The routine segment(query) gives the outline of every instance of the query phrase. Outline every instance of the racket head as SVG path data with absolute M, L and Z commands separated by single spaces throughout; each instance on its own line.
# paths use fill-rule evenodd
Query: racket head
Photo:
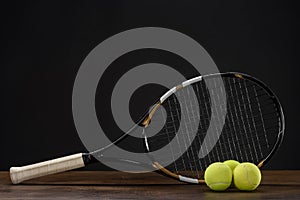
M 145 127 L 145 148 L 155 168 L 172 177 L 190 183 L 199 183 L 203 182 L 204 172 L 207 166 L 214 162 L 222 162 L 229 159 L 233 159 L 242 162 L 251 162 L 256 164 L 260 167 L 267 162 L 268 162 L 278 149 L 282 141 L 284 135 L 285 125 L 284 116 L 281 104 L 276 96 L 267 85 L 255 78 L 245 74 L 230 72 L 201 76 L 188 80 L 173 88 L 163 95 L 146 117 L 142 122 Z M 153 136 L 147 136 L 147 129 L 152 126 L 156 126 L 152 121 L 156 118 L 159 120 L 164 119 L 164 125 L 158 133 Z M 159 151 L 169 145 L 169 151 Z

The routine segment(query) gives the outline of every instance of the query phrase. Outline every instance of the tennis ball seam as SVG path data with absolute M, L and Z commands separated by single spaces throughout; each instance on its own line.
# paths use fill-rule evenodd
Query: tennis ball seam
M 253 181 L 252 182 L 249 174 L 249 172 L 246 166 L 242 166 L 245 170 L 246 171 L 248 183 L 253 186 L 256 186 L 255 182 L 254 184 Z

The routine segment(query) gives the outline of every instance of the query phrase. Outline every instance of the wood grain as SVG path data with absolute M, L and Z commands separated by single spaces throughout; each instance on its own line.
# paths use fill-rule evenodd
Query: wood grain
M 262 171 L 263 177 L 261 186 L 256 190 L 252 192 L 241 192 L 233 188 L 225 192 L 214 192 L 210 190 L 204 185 L 191 185 L 179 182 L 165 177 L 156 173 L 138 173 L 136 174 L 112 171 L 101 172 L 95 171 L 74 171 L 51 175 L 27 181 L 19 185 L 12 185 L 8 172 L 0 172 L 0 199 L 92 199 L 186 199 L 190 198 L 197 199 L 253 199 L 300 199 L 300 170 L 290 171 L 283 170 L 281 171 Z

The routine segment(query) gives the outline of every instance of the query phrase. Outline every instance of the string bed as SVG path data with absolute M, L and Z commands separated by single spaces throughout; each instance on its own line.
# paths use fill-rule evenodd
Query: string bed
M 148 138 L 149 146 L 152 152 L 154 160 L 163 165 L 170 163 L 166 168 L 175 173 L 196 178 L 201 179 L 206 168 L 210 163 L 232 159 L 242 162 L 249 162 L 258 163 L 267 156 L 276 141 L 280 126 L 279 115 L 273 98 L 260 86 L 250 80 L 231 76 L 227 77 L 222 77 L 224 88 L 219 82 L 220 79 L 214 78 L 209 78 L 204 81 L 197 82 L 180 90 L 164 101 L 162 105 L 164 109 L 154 115 L 160 115 L 165 121 L 164 127 L 154 136 Z M 169 153 L 168 155 L 155 154 L 155 151 L 169 144 Z M 170 144 L 175 139 L 175 143 Z

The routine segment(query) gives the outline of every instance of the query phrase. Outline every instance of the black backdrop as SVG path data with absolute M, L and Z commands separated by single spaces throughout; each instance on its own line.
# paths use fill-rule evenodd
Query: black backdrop
M 77 71 L 85 57 L 94 47 L 107 38 L 122 31 L 133 28 L 149 26 L 170 28 L 184 33 L 198 41 L 209 53 L 221 71 L 238 71 L 250 74 L 262 80 L 270 86 L 278 96 L 283 106 L 286 115 L 287 129 L 286 135 L 280 150 L 268 165 L 268 169 L 300 169 L 299 142 L 299 133 L 297 129 L 299 121 L 299 106 L 300 98 L 299 91 L 300 81 L 298 75 L 300 70 L 298 62 L 299 50 L 298 45 L 299 41 L 296 27 L 300 25 L 297 16 L 297 3 L 290 1 L 279 2 L 275 1 L 211 1 L 207 2 L 193 1 L 107 1 L 93 1 L 25 1 L 6 3 L 1 4 L 1 101 L 0 170 L 6 170 L 13 165 L 21 165 L 65 155 L 85 150 L 76 132 L 72 116 L 72 90 Z M 137 94 L 134 102 L 139 102 L 136 108 L 131 109 L 132 116 L 152 102 L 151 98 L 145 101 L 137 101 L 142 95 Z M 144 61 L 161 58 L 160 52 L 149 52 L 142 55 Z M 161 63 L 175 66 L 181 60 L 166 56 Z M 152 91 L 155 98 L 162 94 L 163 88 L 147 88 Z M 108 169 L 104 165 L 98 164 L 87 169 Z M 135 63 L 133 59 L 125 59 L 123 64 L 128 66 Z M 114 71 L 116 77 L 123 73 L 122 66 L 117 66 L 119 70 Z

